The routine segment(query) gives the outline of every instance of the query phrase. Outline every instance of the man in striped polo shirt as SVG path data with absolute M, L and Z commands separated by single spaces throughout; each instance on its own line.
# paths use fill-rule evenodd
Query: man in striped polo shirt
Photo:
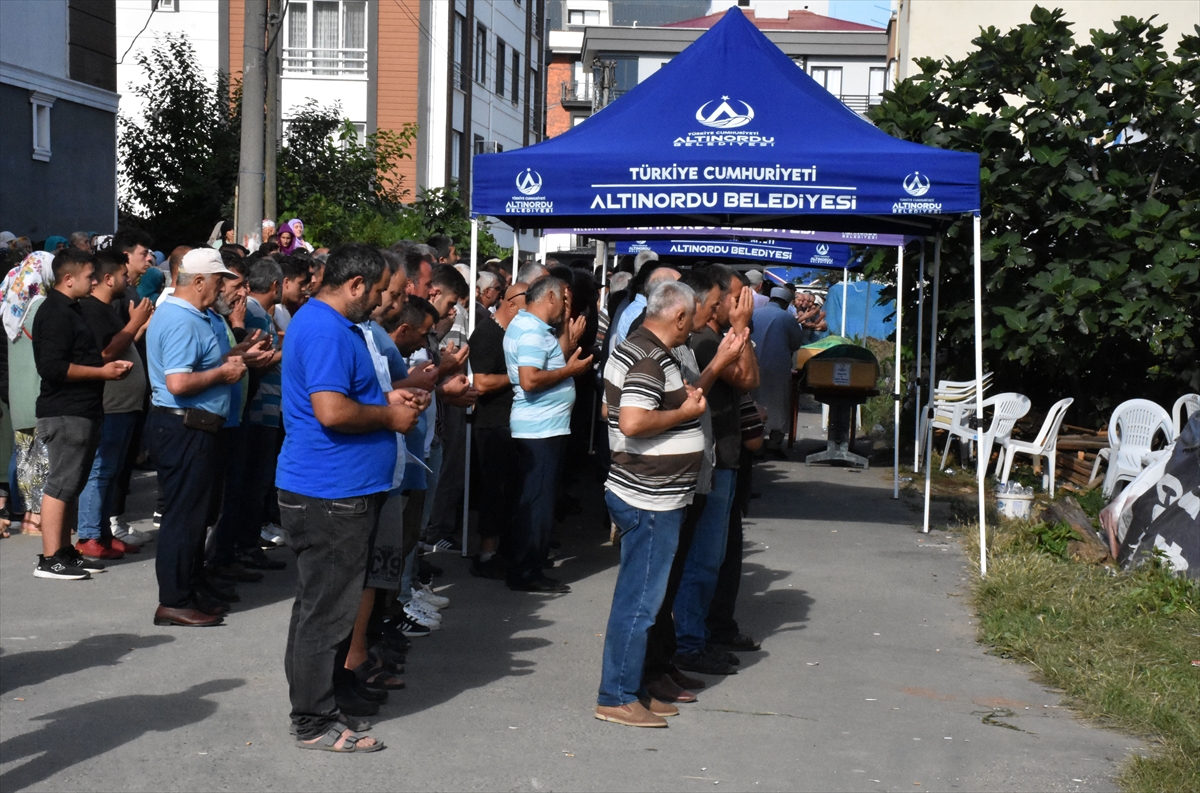
M 562 280 L 546 275 L 533 282 L 525 293 L 526 305 L 509 324 L 503 340 L 505 363 L 514 394 L 509 424 L 517 449 L 521 492 L 513 525 L 507 584 L 513 590 L 547 593 L 569 593 L 569 586 L 544 575 L 541 569 L 548 556 L 558 480 L 575 399 L 574 377 L 589 369 L 593 356 L 583 357 L 577 342 L 584 328 L 585 316 L 568 319 L 569 290 Z M 555 328 L 562 325 L 562 332 L 556 337 Z
M 699 419 L 708 406 L 701 390 L 687 385 L 671 349 L 685 343 L 692 331 L 696 295 L 690 286 L 667 280 L 650 293 L 642 326 L 629 334 L 613 352 L 605 368 L 605 399 L 612 461 L 605 497 L 612 521 L 620 532 L 620 565 L 605 640 L 602 677 L 595 716 L 599 719 L 638 727 L 666 727 L 663 716 L 677 714 L 675 706 L 651 699 L 641 684 L 648 632 L 663 600 L 687 505 L 692 501 L 706 445 Z

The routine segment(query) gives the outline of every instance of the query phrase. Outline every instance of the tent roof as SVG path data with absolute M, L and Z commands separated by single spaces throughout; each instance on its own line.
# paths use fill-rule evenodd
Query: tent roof
M 475 156 L 471 200 L 473 213 L 500 218 L 517 228 L 580 226 L 705 225 L 864 231 L 920 234 L 946 225 L 958 215 L 979 210 L 979 155 L 938 149 L 890 137 L 854 113 L 813 80 L 736 10 L 731 8 L 717 24 L 651 77 L 572 130 L 536 145 L 502 153 Z

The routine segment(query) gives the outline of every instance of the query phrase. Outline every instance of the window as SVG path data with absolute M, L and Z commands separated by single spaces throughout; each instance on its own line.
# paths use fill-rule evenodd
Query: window
M 506 43 L 502 40 L 498 38 L 496 52 L 496 69 L 495 90 L 496 96 L 503 97 L 505 92 L 505 70 L 507 66 L 507 59 L 506 55 L 507 47 Z
M 55 97 L 35 91 L 31 93 L 30 100 L 32 107 L 32 159 L 44 162 L 49 162 L 51 158 L 50 115 L 51 108 L 55 101 Z
M 487 30 L 482 26 L 477 26 L 474 57 L 475 75 L 475 81 L 482 85 L 486 86 L 487 64 Z
M 600 11 L 596 10 L 568 10 L 568 25 L 600 25 Z
M 811 73 L 812 78 L 828 91 L 835 96 L 841 96 L 842 90 L 842 67 L 837 67 L 812 66 Z
M 519 99 L 521 79 L 521 56 L 519 52 L 514 51 L 512 54 L 512 79 L 511 98 L 514 105 L 519 104 Z
M 886 88 L 886 68 L 878 67 L 871 67 L 869 73 L 869 95 L 871 104 L 879 104 L 882 99 L 881 94 Z
M 159 12 L 179 12 L 179 0 L 152 0 L 152 6 L 154 11 Z
M 453 84 L 457 87 L 465 90 L 470 76 L 463 73 L 463 62 L 470 43 L 467 37 L 467 27 L 465 17 L 461 14 L 455 13 L 455 28 L 453 46 L 453 55 L 454 69 Z
M 286 36 L 283 54 L 283 70 L 287 73 L 311 74 L 317 76 L 351 76 L 365 78 L 367 70 L 366 0 L 314 0 L 310 2 L 290 2 L 287 7 Z
M 451 136 L 449 157 L 450 161 L 450 176 L 452 180 L 456 181 L 460 180 L 462 151 L 462 133 L 451 130 Z

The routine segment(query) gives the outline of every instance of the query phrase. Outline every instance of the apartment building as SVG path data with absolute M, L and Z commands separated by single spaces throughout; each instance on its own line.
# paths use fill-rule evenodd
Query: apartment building
M 471 156 L 476 153 L 503 151 L 538 142 L 543 135 L 544 97 L 543 30 L 546 0 L 287 0 L 272 7 L 279 9 L 280 116 L 284 125 L 300 107 L 312 102 L 325 106 L 336 104 L 363 136 L 380 129 L 398 129 L 407 123 L 418 123 L 419 132 L 412 158 L 401 161 L 397 169 L 412 197 L 421 189 L 443 187 L 453 182 L 469 198 Z M 155 34 L 184 31 L 192 40 L 202 66 L 238 77 L 242 73 L 245 0 L 120 0 L 119 35 L 132 38 L 147 22 L 147 14 L 153 7 L 155 16 L 134 47 L 154 46 Z M 511 232 L 498 225 L 493 230 L 501 244 L 511 244 Z M 524 232 L 522 248 L 535 244 L 531 232 Z
M 78 230 L 110 233 L 116 225 L 116 118 L 117 106 L 115 11 L 113 0 L 1 0 L 0 9 L 0 229 L 38 241 Z

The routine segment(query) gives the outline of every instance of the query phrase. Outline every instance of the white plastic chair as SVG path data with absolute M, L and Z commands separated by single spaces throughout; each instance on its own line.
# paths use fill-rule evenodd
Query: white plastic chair
M 966 416 L 960 424 L 949 428 L 946 450 L 943 455 L 942 468 L 944 470 L 950 442 L 954 437 L 960 437 L 964 443 L 977 442 L 979 458 L 987 462 L 990 458 L 992 447 L 998 441 L 1007 441 L 1015 422 L 1028 413 L 1031 405 L 1029 398 L 1017 393 L 1005 392 L 985 399 L 982 404 L 984 409 L 992 408 L 992 418 L 990 423 L 981 435 L 979 430 L 970 428 L 968 422 L 971 416 Z
M 1200 394 L 1191 393 L 1180 397 L 1174 404 L 1172 410 L 1173 438 L 1178 438 L 1187 422 L 1193 414 L 1200 410 Z
M 922 427 L 920 452 L 922 456 L 929 441 L 929 437 L 934 430 L 948 431 L 952 428 L 966 423 L 968 417 L 974 414 L 976 381 L 972 380 L 959 382 L 951 381 L 940 381 L 934 392 L 932 409 L 927 405 L 922 409 L 921 423 Z M 993 375 L 987 372 L 984 376 L 984 385 L 985 391 Z M 950 440 L 948 437 L 946 449 L 948 451 Z
M 1099 451 L 1088 482 L 1095 480 L 1101 460 L 1107 460 L 1107 468 L 1102 492 L 1105 497 L 1111 497 L 1118 482 L 1132 480 L 1156 456 L 1151 447 L 1155 435 L 1161 430 L 1169 442 L 1172 438 L 1172 417 L 1157 403 L 1143 399 L 1133 399 L 1120 404 L 1114 411 L 1108 423 L 1108 434 L 1109 448 Z
M 1056 447 L 1059 429 L 1069 406 L 1073 403 L 1073 398 L 1066 398 L 1054 404 L 1048 412 L 1041 428 L 1032 442 L 1023 441 L 1007 438 L 1000 442 L 1002 447 L 1001 456 L 1003 463 L 1003 471 L 1000 478 L 1001 482 L 1008 482 L 1013 459 L 1017 453 L 1029 454 L 1034 460 L 1039 457 L 1043 457 L 1047 460 L 1048 478 L 1048 491 L 1053 499 L 1055 491 Z M 996 469 L 1000 470 L 999 460 Z

